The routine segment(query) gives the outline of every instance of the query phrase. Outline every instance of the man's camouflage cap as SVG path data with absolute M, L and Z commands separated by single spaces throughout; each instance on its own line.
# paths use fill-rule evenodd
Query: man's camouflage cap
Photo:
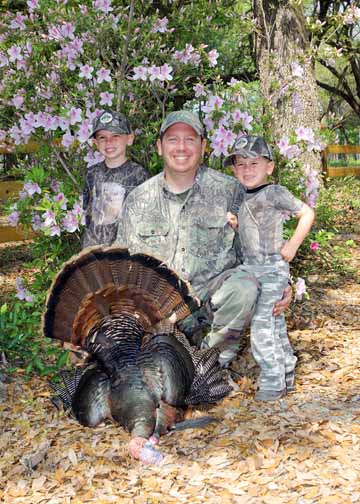
M 161 126 L 160 131 L 160 137 L 164 134 L 168 128 L 177 123 L 183 123 L 188 125 L 193 128 L 198 135 L 202 137 L 204 136 L 204 129 L 198 115 L 186 110 L 181 110 L 179 111 L 175 111 L 168 114 L 165 118 Z
M 273 159 L 271 150 L 269 146 L 262 136 L 258 136 L 244 135 L 237 140 L 230 154 L 225 158 L 223 163 L 224 167 L 229 166 L 233 164 L 233 157 L 236 155 L 246 158 L 250 158 L 263 157 L 267 158 L 272 161 Z
M 109 110 L 110 111 L 105 111 L 98 117 L 94 119 L 93 124 L 93 130 L 90 136 L 90 138 L 94 136 L 98 131 L 102 130 L 106 130 L 114 133 L 121 134 L 131 134 L 131 128 L 128 120 L 124 114 L 116 112 Z

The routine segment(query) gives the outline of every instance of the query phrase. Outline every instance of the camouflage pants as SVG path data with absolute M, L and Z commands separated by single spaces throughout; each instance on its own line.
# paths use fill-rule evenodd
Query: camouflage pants
M 259 390 L 282 390 L 286 388 L 285 379 L 285 373 L 290 373 L 294 371 L 297 359 L 294 354 L 288 338 L 284 314 L 274 317 L 272 313 L 276 301 L 281 299 L 285 288 L 288 284 L 289 272 L 288 264 L 282 261 L 273 264 L 265 265 L 244 265 L 239 267 L 245 271 L 250 271 L 257 279 L 261 286 L 261 293 L 258 299 L 255 313 L 251 322 L 251 348 L 253 356 L 260 367 L 260 373 L 258 381 Z
M 219 361 L 223 366 L 232 361 L 236 356 L 246 328 L 249 324 L 254 313 L 259 292 L 259 284 L 251 273 L 237 269 L 232 269 L 224 272 L 211 281 L 205 290 L 200 293 L 203 303 L 202 308 L 191 318 L 186 319 L 180 328 L 188 334 L 195 331 L 199 327 L 210 327 L 210 331 L 200 343 L 203 348 L 218 346 L 221 350 Z

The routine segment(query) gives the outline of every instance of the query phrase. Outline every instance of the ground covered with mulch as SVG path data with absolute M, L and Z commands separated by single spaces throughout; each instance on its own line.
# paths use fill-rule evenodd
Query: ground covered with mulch
M 276 403 L 268 404 L 254 401 L 257 368 L 247 348 L 234 367 L 243 375 L 238 382 L 239 390 L 210 411 L 221 421 L 204 429 L 175 432 L 161 439 L 160 448 L 164 458 L 160 466 L 145 466 L 131 459 L 127 452 L 128 434 L 115 425 L 107 424 L 94 429 L 83 428 L 65 414 L 56 410 L 49 400 L 50 392 L 45 378 L 32 377 L 29 381 L 20 368 L 6 385 L 6 395 L 0 404 L 1 435 L 0 442 L 0 501 L 9 504 L 53 504 L 112 503 L 137 504 L 176 503 L 305 504 L 356 503 L 360 501 L 360 484 L 358 476 L 360 469 L 360 286 L 357 274 L 327 278 L 327 273 L 318 270 L 311 280 L 311 299 L 294 305 L 289 322 L 290 337 L 298 357 L 297 390 Z M 355 227 L 348 249 L 353 270 L 360 270 L 360 231 Z M 18 262 L 14 254 L 13 259 L 14 268 L 4 272 L 7 279 L 21 271 L 21 258 Z M 347 231 L 338 237 L 339 243 L 349 243 Z

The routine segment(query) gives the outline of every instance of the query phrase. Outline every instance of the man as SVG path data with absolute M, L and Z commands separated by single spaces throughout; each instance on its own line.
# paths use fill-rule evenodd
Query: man
M 196 293 L 204 303 L 200 312 L 182 327 L 188 335 L 194 328 L 194 324 L 205 323 L 212 326 L 202 346 L 217 346 L 221 349 L 219 360 L 225 367 L 235 358 L 244 330 L 250 321 L 255 307 L 258 294 L 258 283 L 251 274 L 233 270 L 238 261 L 234 244 L 235 234 L 227 219 L 227 212 L 236 210 L 244 195 L 244 189 L 235 179 L 201 164 L 206 145 L 203 127 L 198 117 L 187 111 L 175 111 L 166 117 L 161 127 L 157 148 L 164 161 L 164 171 L 137 187 L 127 198 L 118 232 L 117 242 L 129 248 L 131 253 L 139 252 L 151 254 L 161 259 L 184 279 L 189 281 Z M 279 303 L 277 309 L 284 310 L 288 305 L 291 297 L 288 291 L 287 298 Z
M 87 171 L 83 193 L 83 204 L 86 215 L 86 228 L 83 239 L 83 247 L 101 244 L 111 245 L 116 238 L 118 222 L 120 218 L 124 199 L 129 192 L 148 178 L 148 173 L 143 167 L 127 158 L 127 149 L 135 140 L 128 120 L 124 114 L 109 110 L 104 112 L 93 121 L 93 129 L 91 137 L 98 150 L 104 157 L 104 161 L 91 166 Z

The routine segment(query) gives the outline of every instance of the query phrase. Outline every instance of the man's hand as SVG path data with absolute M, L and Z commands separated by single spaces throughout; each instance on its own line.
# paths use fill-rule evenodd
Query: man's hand
M 292 298 L 292 290 L 290 286 L 287 286 L 284 291 L 282 299 L 276 302 L 273 311 L 273 316 L 277 316 L 284 312 L 290 305 Z

